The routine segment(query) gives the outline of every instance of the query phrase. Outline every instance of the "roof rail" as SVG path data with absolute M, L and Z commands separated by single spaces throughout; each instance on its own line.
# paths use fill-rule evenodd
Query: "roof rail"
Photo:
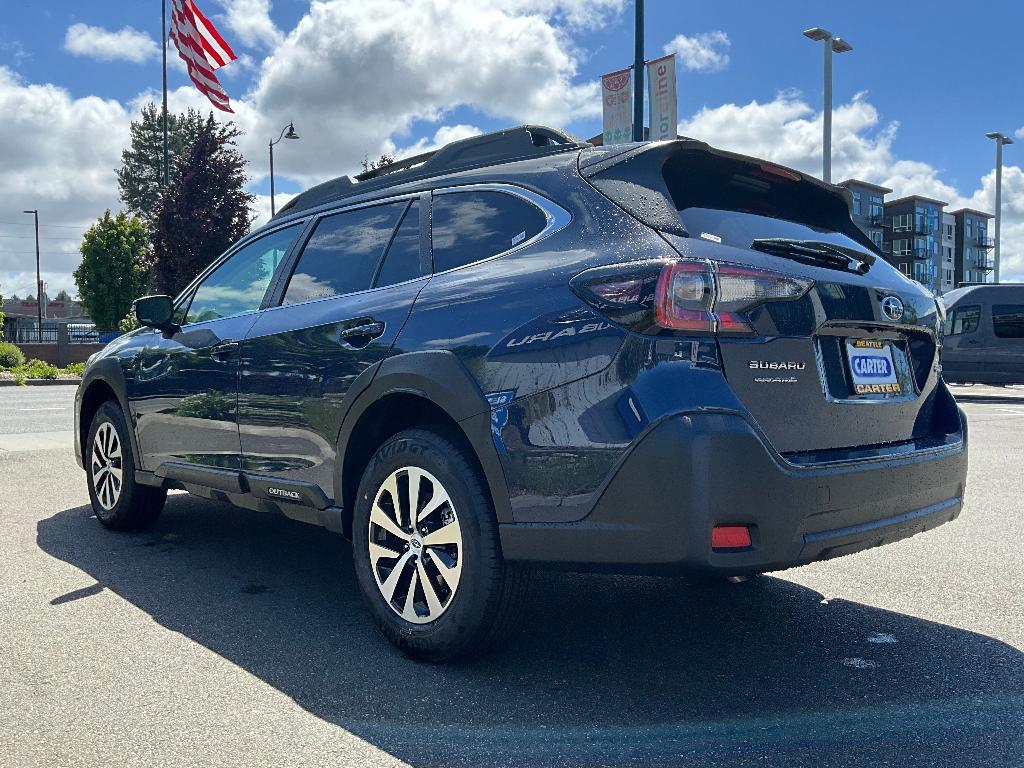
M 412 156 L 356 175 L 354 180 L 347 176 L 342 176 L 313 187 L 298 195 L 277 211 L 276 218 L 328 202 L 386 186 L 491 164 L 508 162 L 588 146 L 588 144 L 562 131 L 542 126 L 524 125 L 491 133 L 474 136 L 451 143 L 435 151 Z

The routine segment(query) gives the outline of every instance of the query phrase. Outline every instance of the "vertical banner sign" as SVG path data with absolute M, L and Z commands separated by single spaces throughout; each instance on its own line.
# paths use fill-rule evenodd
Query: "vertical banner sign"
M 627 69 L 602 76 L 603 120 L 603 144 L 607 145 L 632 141 L 632 106 L 631 69 Z
M 650 140 L 674 140 L 677 136 L 677 104 L 675 55 L 672 54 L 647 62 L 647 70 L 650 136 Z

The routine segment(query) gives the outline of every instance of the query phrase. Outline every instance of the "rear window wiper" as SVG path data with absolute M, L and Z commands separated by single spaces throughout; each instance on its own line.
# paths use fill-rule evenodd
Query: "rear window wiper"
M 759 238 L 752 241 L 750 248 L 771 254 L 782 256 L 806 263 L 865 274 L 877 258 L 871 254 L 819 241 L 782 238 Z

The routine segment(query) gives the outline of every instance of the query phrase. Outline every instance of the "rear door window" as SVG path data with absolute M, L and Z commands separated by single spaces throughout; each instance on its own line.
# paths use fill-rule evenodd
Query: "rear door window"
M 974 333 L 977 329 L 980 321 L 980 306 L 969 306 L 957 307 L 951 310 L 947 316 L 945 328 L 945 336 L 951 336 L 970 333 Z
M 539 208 L 521 198 L 501 192 L 480 191 L 435 194 L 432 202 L 431 225 L 434 272 L 443 272 L 502 253 L 530 239 L 542 231 L 546 224 L 546 216 Z
M 383 286 L 396 284 L 417 278 L 429 273 L 429 266 L 423 263 L 420 245 L 420 228 L 419 201 L 414 201 L 406 212 L 390 245 L 374 285 Z
M 300 255 L 282 303 L 289 304 L 348 294 L 370 288 L 384 252 L 403 213 L 408 206 L 407 200 L 394 203 L 338 213 L 321 219 Z
M 1024 338 L 1024 305 L 997 304 L 992 307 L 993 315 L 993 324 L 995 335 L 1001 338 Z

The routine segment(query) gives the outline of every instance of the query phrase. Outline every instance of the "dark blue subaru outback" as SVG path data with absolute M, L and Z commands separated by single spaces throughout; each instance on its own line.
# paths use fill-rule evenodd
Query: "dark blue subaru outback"
M 178 297 L 149 296 L 135 302 L 141 329 L 120 338 L 91 360 L 76 399 L 77 447 L 97 519 L 111 529 L 137 529 L 155 522 L 170 487 L 323 526 L 352 540 L 356 575 L 370 610 L 386 636 L 413 656 L 439 661 L 467 653 L 500 635 L 536 563 L 607 569 L 755 574 L 829 558 L 895 541 L 955 519 L 961 509 L 967 466 L 965 418 L 940 377 L 940 309 L 930 294 L 891 267 L 850 219 L 848 193 L 786 168 L 688 140 L 595 147 L 551 129 L 528 126 L 471 138 L 354 178 L 337 178 L 303 193 L 217 260 Z

